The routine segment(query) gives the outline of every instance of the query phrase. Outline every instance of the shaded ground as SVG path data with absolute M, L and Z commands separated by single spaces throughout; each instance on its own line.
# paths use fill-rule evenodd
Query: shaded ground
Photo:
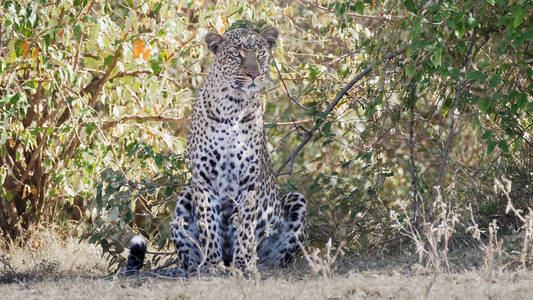
M 97 248 L 87 244 L 79 244 L 75 238 L 60 239 L 57 235 L 46 232 L 31 240 L 31 247 L 23 248 L 12 247 L 9 252 L 4 244 L 0 249 L 0 286 L 0 299 L 125 299 L 137 297 L 152 299 L 507 299 L 531 299 L 533 294 L 533 272 L 522 270 L 514 272 L 489 273 L 478 268 L 479 260 L 476 256 L 463 251 L 460 255 L 452 255 L 450 261 L 455 265 L 453 273 L 434 275 L 431 271 L 416 263 L 415 257 L 391 258 L 379 258 L 361 257 L 343 258 L 333 266 L 332 276 L 314 276 L 304 260 L 287 270 L 261 273 L 262 279 L 248 279 L 232 277 L 206 277 L 190 279 L 144 279 L 107 277 L 106 264 Z

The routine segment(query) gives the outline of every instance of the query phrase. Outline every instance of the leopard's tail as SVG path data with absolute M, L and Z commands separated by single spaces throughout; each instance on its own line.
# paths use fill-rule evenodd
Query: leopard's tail
M 130 249 L 127 260 L 127 263 L 124 269 L 124 273 L 127 275 L 137 274 L 141 268 L 143 264 L 147 248 L 147 243 L 145 239 L 140 235 L 136 235 L 131 238 L 130 243 Z
M 153 277 L 168 278 L 175 278 L 180 277 L 184 278 L 188 277 L 188 273 L 179 267 L 172 268 L 166 269 L 158 269 L 141 273 L 139 272 L 143 265 L 144 259 L 147 252 L 147 242 L 142 236 L 136 235 L 131 238 L 130 243 L 129 252 L 126 265 L 124 268 L 123 274 L 127 276 L 136 276 L 140 278 L 149 278 Z

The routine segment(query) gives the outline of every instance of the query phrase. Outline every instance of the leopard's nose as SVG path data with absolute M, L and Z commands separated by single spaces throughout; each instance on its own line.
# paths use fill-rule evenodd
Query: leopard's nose
M 259 75 L 259 72 L 246 72 L 245 74 L 251 78 L 254 79 Z

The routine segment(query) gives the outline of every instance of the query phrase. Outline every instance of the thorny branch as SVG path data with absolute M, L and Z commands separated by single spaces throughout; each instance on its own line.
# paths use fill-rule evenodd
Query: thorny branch
M 287 175 L 291 175 L 293 170 L 294 160 L 298 154 L 309 141 L 311 139 L 315 132 L 319 130 L 321 125 L 315 125 L 312 129 L 308 130 L 303 140 L 282 164 L 279 168 L 275 173 L 275 176 Z M 350 89 L 359 81 L 367 75 L 373 70 L 375 66 L 370 65 L 361 72 L 346 85 L 336 96 L 333 100 L 323 112 L 322 115 L 326 116 L 330 114 L 332 110 L 336 107 L 339 102 Z M 384 58 L 384 61 L 387 62 L 391 59 L 403 53 L 406 50 L 402 49 L 401 50 L 397 50 L 387 54 Z M 282 170 L 289 164 L 289 170 L 282 173 Z

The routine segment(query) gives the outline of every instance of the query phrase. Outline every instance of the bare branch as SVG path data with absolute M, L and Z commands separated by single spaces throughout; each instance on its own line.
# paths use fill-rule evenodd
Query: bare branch
M 298 154 L 309 141 L 316 131 L 318 131 L 320 125 L 315 125 L 313 128 L 307 131 L 303 140 L 291 154 L 282 164 L 279 168 L 275 173 L 275 176 L 286 175 L 292 175 L 294 160 Z M 373 70 L 374 66 L 370 65 L 352 79 L 336 96 L 333 100 L 324 111 L 322 114 L 326 116 L 330 114 L 332 110 L 336 107 L 339 102 L 350 89 L 359 81 L 363 78 L 369 73 Z M 402 49 L 401 50 L 397 50 L 387 54 L 384 58 L 384 61 L 387 62 L 391 59 L 403 53 L 406 50 Z M 282 170 L 290 163 L 289 171 L 282 173 Z
M 108 80 L 110 76 L 111 73 L 115 67 L 118 61 L 118 59 L 123 48 L 123 44 L 121 43 L 117 48 L 114 55 L 113 59 L 111 63 L 108 67 L 103 78 L 99 81 L 94 90 L 89 91 L 91 94 L 91 99 L 89 103 L 89 107 L 94 107 L 95 104 L 98 100 L 100 96 L 103 89 L 103 87 Z M 125 39 L 125 35 L 124 38 L 122 39 Z
M 150 75 L 154 73 L 150 70 L 138 70 L 138 71 L 120 72 L 115 75 L 110 79 L 111 81 L 117 78 L 126 77 L 126 76 L 130 76 L 134 77 L 140 74 L 148 74 Z
M 288 122 L 279 122 L 273 123 L 277 126 L 296 125 L 294 126 L 307 123 L 315 121 L 312 119 L 305 119 L 303 120 L 296 120 Z
M 377 21 L 382 22 L 387 22 L 391 20 L 392 19 L 388 17 L 378 16 L 364 15 L 356 13 L 348 12 L 347 15 L 354 18 L 364 19 L 368 19 Z M 299 2 L 305 5 L 317 8 L 321 10 L 325 11 L 329 13 L 336 13 L 325 7 L 321 6 L 316 3 L 309 1 L 300 0 Z
M 309 111 L 309 109 L 298 102 L 297 99 L 295 99 L 291 96 L 289 91 L 282 76 L 280 71 L 274 58 L 271 53 L 273 62 L 279 78 L 281 81 L 286 93 L 287 97 L 299 107 L 307 111 Z
M 165 122 L 177 124 L 181 124 L 189 122 L 189 116 L 181 117 L 183 118 L 170 117 L 158 115 L 127 115 L 117 120 L 104 122 L 102 126 L 102 130 L 108 129 L 122 123 L 129 121 L 146 121 Z M 282 122 L 274 123 L 274 125 L 279 126 L 296 125 L 308 123 L 314 121 L 311 119 L 304 119 L 306 120 L 301 120 L 289 122 Z M 81 128 L 82 127 L 86 124 L 82 124 Z
M 417 217 L 419 209 L 418 208 L 418 198 L 417 194 L 418 186 L 418 179 L 416 174 L 416 170 L 414 156 L 414 120 L 415 116 L 414 109 L 415 107 L 413 103 L 411 110 L 411 117 L 409 131 L 409 154 L 411 167 L 410 168 L 411 178 L 412 182 L 413 204 L 413 223 L 416 228 L 418 223 Z
M 456 114 L 457 109 L 463 86 L 465 82 L 465 77 L 466 69 L 471 59 L 472 50 L 475 42 L 476 34 L 476 28 L 474 27 L 470 42 L 469 48 L 460 70 L 461 74 L 461 79 L 458 83 L 454 102 L 453 107 L 451 111 L 451 122 L 447 139 L 443 153 L 443 155 L 439 171 L 436 182 L 434 186 L 435 187 L 440 189 L 441 183 L 442 178 L 446 164 L 448 154 L 451 144 L 454 132 L 455 121 L 456 117 L 461 113 L 457 112 Z M 436 195 L 432 199 L 432 204 L 429 209 L 431 215 L 434 203 L 436 199 Z
M 177 124 L 181 124 L 190 121 L 188 116 L 181 118 L 169 117 L 161 116 L 139 115 L 128 115 L 114 121 L 103 122 L 105 123 L 101 126 L 103 130 L 108 129 L 117 125 L 117 124 L 132 120 L 137 121 L 153 121 L 173 123 Z

